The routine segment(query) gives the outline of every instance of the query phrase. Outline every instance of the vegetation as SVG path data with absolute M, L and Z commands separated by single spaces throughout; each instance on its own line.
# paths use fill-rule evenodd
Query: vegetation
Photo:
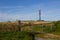
M 31 40 L 31 38 L 29 36 L 29 34 L 28 36 L 26 32 L 0 32 L 0 40 Z
M 21 23 L 21 21 L 17 21 L 19 22 L 4 22 L 0 23 L 0 40 L 31 40 L 31 37 L 26 33 L 29 32 L 40 32 L 51 33 L 60 35 L 60 21 L 51 22 L 50 24 L 44 24 L 40 25 L 42 24 L 37 25 L 30 22 L 31 23 L 25 24 Z M 43 34 L 42 33 L 42 35 L 43 35 Z

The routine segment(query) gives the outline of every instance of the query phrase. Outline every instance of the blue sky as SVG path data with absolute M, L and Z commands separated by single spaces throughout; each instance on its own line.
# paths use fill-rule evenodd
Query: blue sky
M 41 9 L 42 16 L 41 14 L 42 18 L 42 20 L 47 20 L 51 21 L 60 20 L 60 0 L 0 0 L 0 21 L 9 21 L 22 20 L 38 20 L 39 19 L 38 12 L 39 14 L 38 10 Z

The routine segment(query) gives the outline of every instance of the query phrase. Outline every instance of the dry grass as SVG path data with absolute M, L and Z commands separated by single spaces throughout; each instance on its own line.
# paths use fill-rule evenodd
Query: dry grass
M 20 29 L 18 22 L 0 22 L 0 32 L 4 31 L 2 32 L 11 31 L 19 31 L 19 27 Z M 48 22 L 21 22 L 20 27 L 21 25 L 21 31 L 23 28 L 23 30 L 27 29 L 25 30 L 31 30 L 30 26 L 34 25 L 38 25 L 42 24 L 47 25 L 47 24 L 50 25 L 52 23 Z

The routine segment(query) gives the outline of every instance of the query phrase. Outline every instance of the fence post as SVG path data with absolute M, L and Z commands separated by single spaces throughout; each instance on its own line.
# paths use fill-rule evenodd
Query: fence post
M 21 22 L 22 21 L 18 20 L 18 31 L 21 31 Z

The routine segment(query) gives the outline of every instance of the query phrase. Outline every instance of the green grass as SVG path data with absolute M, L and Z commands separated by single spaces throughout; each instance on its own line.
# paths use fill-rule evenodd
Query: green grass
M 29 34 L 28 36 L 26 32 L 0 32 L 0 40 L 31 40 L 31 38 L 29 36 Z

